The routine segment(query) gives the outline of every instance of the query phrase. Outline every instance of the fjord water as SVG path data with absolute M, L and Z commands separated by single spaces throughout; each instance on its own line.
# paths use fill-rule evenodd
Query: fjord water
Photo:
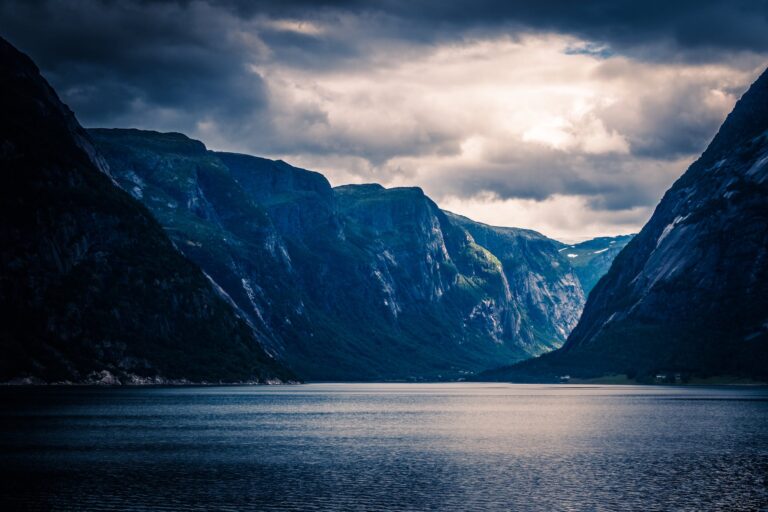
M 0 390 L 0 489 L 5 509 L 106 510 L 750 510 L 768 507 L 768 389 L 759 387 L 728 388 L 471 384 L 313 384 L 292 386 L 140 388 L 7 388 Z

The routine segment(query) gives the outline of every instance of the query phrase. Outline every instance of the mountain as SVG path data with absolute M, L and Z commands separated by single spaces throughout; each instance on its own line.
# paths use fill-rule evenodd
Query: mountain
M 387 188 L 372 184 L 332 188 L 323 175 L 260 157 L 209 151 L 204 145 L 181 134 L 128 130 L 83 130 L 29 60 L 3 41 L 2 103 L 4 110 L 0 157 L 4 164 L 0 304 L 13 320 L 2 326 L 0 380 L 98 382 L 251 381 L 293 379 L 289 366 L 301 376 L 317 380 L 457 379 L 489 367 L 523 360 L 561 346 L 581 312 L 585 297 L 576 271 L 559 252 L 563 245 L 532 231 L 488 226 L 442 210 L 418 188 Z
M 592 377 L 607 374 L 625 374 L 640 378 L 662 371 L 702 376 L 724 375 L 762 379 L 768 378 L 768 70 L 759 77 L 734 108 L 705 152 L 666 193 L 647 225 L 625 247 L 591 293 L 580 320 L 563 348 L 536 360 L 486 374 L 493 379 L 550 379 L 568 372 L 571 376 Z
M 449 213 L 450 218 L 465 229 L 477 243 L 486 248 L 500 260 L 507 280 L 514 296 L 520 319 L 517 335 L 532 340 L 540 340 L 542 352 L 547 352 L 560 346 L 576 324 L 584 304 L 585 294 L 569 261 L 560 254 L 560 243 L 531 230 L 507 227 L 496 227 L 473 221 L 465 217 Z
M 2 167 L 0 193 L 0 306 L 5 316 L 0 328 L 0 381 L 148 382 L 183 381 L 264 381 L 293 378 L 291 373 L 264 351 L 252 328 L 238 314 L 225 293 L 209 281 L 201 270 L 177 251 L 163 229 L 144 206 L 115 184 L 107 165 L 73 115 L 44 80 L 31 60 L 0 38 L 0 162 Z
M 573 268 L 581 284 L 584 295 L 588 296 L 601 277 L 607 273 L 614 259 L 629 242 L 634 235 L 623 235 L 615 237 L 600 237 L 575 244 L 565 245 L 558 250 L 565 257 Z
M 97 129 L 89 131 L 118 183 L 149 208 L 181 250 L 227 292 L 270 350 L 302 376 L 314 380 L 456 379 L 494 365 L 522 360 L 560 346 L 575 323 L 585 299 L 569 263 L 558 254 L 559 243 L 531 231 L 489 227 L 440 210 L 419 188 L 385 188 L 376 184 L 332 187 L 321 174 L 259 157 L 206 150 L 202 144 L 182 135 L 133 130 Z

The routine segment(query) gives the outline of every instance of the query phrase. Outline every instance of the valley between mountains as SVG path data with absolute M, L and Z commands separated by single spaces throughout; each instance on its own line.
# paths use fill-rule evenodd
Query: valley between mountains
M 0 381 L 22 383 L 58 382 L 124 384 L 215 382 L 507 380 L 552 381 L 567 373 L 584 378 L 621 374 L 635 378 L 661 371 L 763 378 L 768 367 L 768 75 L 764 74 L 739 102 L 704 155 L 670 188 L 642 233 L 564 244 L 531 230 L 491 226 L 440 209 L 420 188 L 386 188 L 377 184 L 332 186 L 322 174 L 261 157 L 214 151 L 182 134 L 124 129 L 83 129 L 27 56 L 0 39 L 0 100 L 4 113 L 0 127 L 2 176 L 0 305 L 9 317 L 0 330 Z
M 88 132 L 119 185 L 149 208 L 181 252 L 205 271 L 224 291 L 270 353 L 309 380 L 434 380 L 463 378 L 502 362 L 513 363 L 560 347 L 576 323 L 586 298 L 582 278 L 589 286 L 595 274 L 602 274 L 629 237 L 596 240 L 570 247 L 529 230 L 488 226 L 439 209 L 419 188 L 387 188 L 374 184 L 332 187 L 321 174 L 263 158 L 207 150 L 204 145 L 181 134 L 99 128 Z

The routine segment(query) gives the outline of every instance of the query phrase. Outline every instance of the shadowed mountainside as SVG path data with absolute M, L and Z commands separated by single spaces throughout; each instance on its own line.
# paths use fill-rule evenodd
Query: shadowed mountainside
M 69 109 L 61 103 L 30 60 L 0 38 L 0 162 L 2 167 L 0 197 L 0 305 L 5 319 L 0 327 L 0 381 L 18 379 L 50 381 L 159 382 L 170 380 L 213 381 L 262 381 L 292 378 L 292 374 L 264 352 L 249 325 L 236 314 L 228 299 L 194 264 L 178 253 L 160 226 L 146 208 L 115 184 L 106 165 Z

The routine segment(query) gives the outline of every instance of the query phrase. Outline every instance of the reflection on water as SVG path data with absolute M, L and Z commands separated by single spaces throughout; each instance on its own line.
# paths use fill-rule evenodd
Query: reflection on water
M 768 506 L 768 390 L 764 388 L 709 388 L 503 385 L 495 384 L 318 384 L 278 387 L 137 388 L 111 389 L 75 388 L 0 389 L 0 491 L 5 509 L 114 510 L 759 510 Z

